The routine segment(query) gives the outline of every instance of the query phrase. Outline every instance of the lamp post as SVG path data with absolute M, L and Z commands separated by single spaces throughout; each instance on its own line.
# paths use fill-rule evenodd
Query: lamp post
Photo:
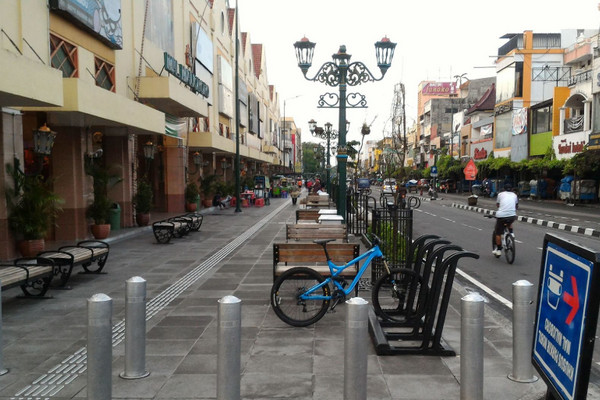
M 309 125 L 309 129 L 312 135 L 321 139 L 326 140 L 327 145 L 326 162 L 326 174 L 327 192 L 331 194 L 330 168 L 331 169 L 330 161 L 331 145 L 331 140 L 334 140 L 338 138 L 339 132 L 332 129 L 332 124 L 328 122 L 324 124 L 324 128 L 317 126 L 317 122 L 312 118 L 308 123 Z M 350 123 L 346 120 L 346 131 L 348 131 Z
M 339 108 L 339 138 L 337 159 L 338 163 L 338 170 L 339 190 L 337 198 L 337 211 L 345 220 L 346 208 L 346 166 L 347 162 L 346 139 L 346 109 L 348 104 L 350 108 L 364 108 L 366 103 L 363 96 L 353 93 L 346 97 L 347 85 L 354 86 L 367 82 L 382 80 L 391 64 L 396 44 L 392 42 L 386 37 L 375 43 L 377 62 L 382 77 L 376 78 L 362 62 L 355 62 L 349 63 L 351 55 L 346 52 L 346 45 L 341 45 L 337 53 L 332 55 L 333 62 L 327 62 L 322 65 L 313 78 L 307 77 L 307 73 L 312 64 L 312 60 L 316 43 L 310 41 L 305 37 L 294 43 L 298 65 L 307 80 L 320 82 L 329 86 L 339 88 L 339 95 L 328 93 L 321 97 L 320 107 Z M 322 99 L 326 96 L 334 99 L 334 103 L 325 105 Z M 359 104 L 351 104 L 349 100 L 354 100 L 359 97 Z

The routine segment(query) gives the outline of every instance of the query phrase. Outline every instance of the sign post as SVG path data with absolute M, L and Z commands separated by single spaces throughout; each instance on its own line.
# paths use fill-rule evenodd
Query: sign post
M 577 400 L 586 398 L 589 380 L 600 300 L 598 290 L 592 291 L 593 286 L 598 288 L 600 276 L 598 272 L 600 265 L 600 253 L 582 247 L 575 243 L 550 234 L 545 234 L 539 284 L 532 359 L 534 365 L 548 386 L 547 399 Z

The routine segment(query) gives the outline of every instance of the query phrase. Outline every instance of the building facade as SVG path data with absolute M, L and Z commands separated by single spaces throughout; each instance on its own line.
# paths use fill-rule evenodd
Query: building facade
M 132 204 L 137 182 L 142 178 L 149 180 L 154 191 L 154 210 L 164 212 L 183 212 L 185 186 L 212 174 L 225 181 L 233 181 L 236 137 L 239 131 L 240 172 L 245 176 L 272 173 L 285 152 L 285 139 L 280 140 L 279 96 L 267 79 L 265 48 L 251 42 L 249 34 L 237 32 L 235 9 L 230 8 L 226 0 L 152 0 L 148 1 L 106 0 L 86 3 L 70 0 L 51 0 L 47 2 L 19 2 L 1 0 L 0 71 L 0 135 L 2 139 L 0 179 L 0 260 L 16 256 L 13 236 L 8 228 L 4 188 L 12 183 L 5 169 L 6 163 L 18 166 L 27 174 L 40 174 L 54 182 L 54 190 L 65 202 L 48 240 L 74 240 L 89 237 L 89 223 L 85 211 L 93 199 L 93 182 L 85 172 L 86 162 L 97 162 L 116 171 L 122 181 L 108 189 L 110 200 L 121 205 L 121 227 L 133 226 L 135 211 Z M 45 125 L 57 134 L 50 155 L 40 155 L 34 147 L 35 132 Z

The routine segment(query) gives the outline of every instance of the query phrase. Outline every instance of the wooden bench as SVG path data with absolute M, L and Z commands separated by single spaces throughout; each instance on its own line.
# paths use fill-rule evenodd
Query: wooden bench
M 306 203 L 306 207 L 309 208 L 330 208 L 331 204 L 330 199 L 328 195 L 309 195 L 307 198 Z
M 52 260 L 55 266 L 55 275 L 59 275 L 61 287 L 66 288 L 66 284 L 72 273 L 75 266 L 80 266 L 84 269 L 84 273 L 91 273 L 100 274 L 106 263 L 109 253 L 109 244 L 103 241 L 95 240 L 85 240 L 79 242 L 75 245 L 62 246 L 55 250 L 42 251 L 38 256 Z M 92 266 L 95 262 L 96 266 Z
M 333 225 L 329 224 L 315 224 L 301 223 L 299 224 L 290 224 L 286 225 L 286 241 L 311 241 L 318 239 L 333 239 L 340 240 L 344 242 L 348 242 L 347 226 L 344 224 Z
M 300 209 L 296 210 L 296 224 L 300 221 L 310 221 L 317 222 L 319 217 L 319 209 L 315 208 L 310 208 L 312 209 Z
M 2 289 L 20 286 L 25 297 L 35 297 L 40 298 L 44 296 L 49 288 L 55 271 L 55 264 L 51 259 L 40 257 L 33 257 L 29 258 L 20 258 L 15 260 L 11 263 L 4 263 L 0 264 L 0 278 Z
M 320 244 L 308 243 L 277 243 L 273 244 L 273 278 L 274 280 L 283 273 L 291 268 L 300 267 L 308 267 L 315 270 L 324 276 L 330 276 L 330 272 L 324 250 Z M 328 253 L 334 263 L 341 265 L 359 256 L 360 252 L 360 245 L 348 243 L 327 243 L 327 249 Z M 355 266 L 346 268 L 340 275 L 347 278 L 354 278 L 358 272 L 359 266 L 357 263 Z
M 179 238 L 188 234 L 191 230 L 199 231 L 203 221 L 203 215 L 199 213 L 194 212 L 173 217 L 163 220 L 155 222 L 152 225 L 154 235 L 158 243 L 166 244 L 170 242 L 171 238 Z

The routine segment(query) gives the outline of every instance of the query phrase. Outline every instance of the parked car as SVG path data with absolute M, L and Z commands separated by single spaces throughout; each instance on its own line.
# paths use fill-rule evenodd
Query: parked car
M 394 194 L 396 191 L 396 187 L 397 183 L 395 179 L 385 179 L 383 183 L 382 189 L 384 194 Z
M 413 179 L 412 179 L 408 181 L 407 181 L 405 185 L 406 188 L 409 193 L 414 192 L 416 193 L 417 191 L 417 185 L 418 181 Z

